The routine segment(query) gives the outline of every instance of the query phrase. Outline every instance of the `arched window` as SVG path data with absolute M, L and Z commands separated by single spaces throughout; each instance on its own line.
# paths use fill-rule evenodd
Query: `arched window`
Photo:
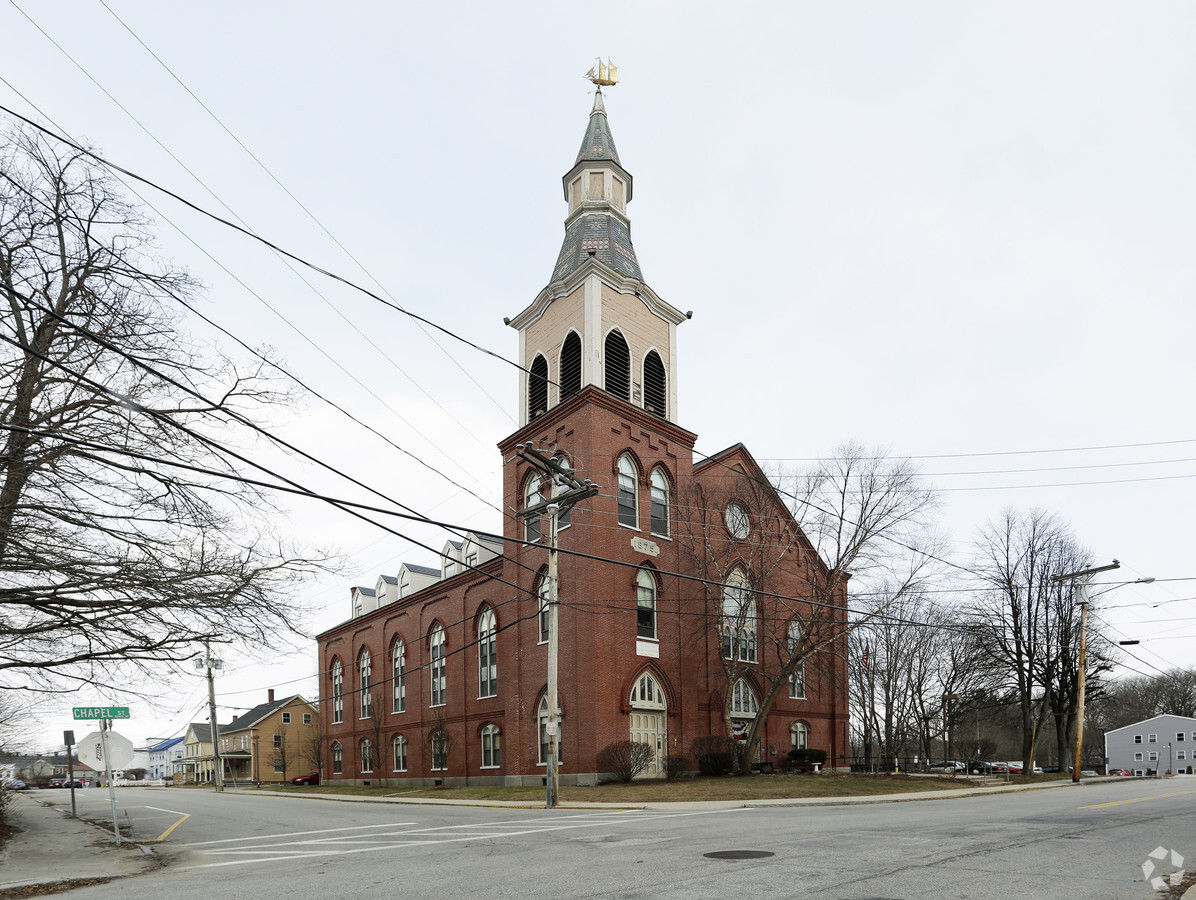
M 644 673 L 637 681 L 632 689 L 628 705 L 639 708 L 655 708 L 664 709 L 666 705 L 665 695 L 659 685 L 651 674 Z
M 605 374 L 604 381 L 604 390 L 626 401 L 630 401 L 630 352 L 626 341 L 618 330 L 612 330 L 606 337 L 604 347 Z
M 398 772 L 407 772 L 407 742 L 405 736 L 401 735 L 395 735 L 392 741 L 393 767 L 393 771 Z
M 430 706 L 440 706 L 446 704 L 446 678 L 445 635 L 442 626 L 438 623 L 433 627 L 430 637 L 430 669 L 431 697 Z
M 435 771 L 442 771 L 447 769 L 447 758 L 450 741 L 446 731 L 442 728 L 437 728 L 429 735 L 429 745 L 431 752 L 431 769 Z
M 656 625 L 656 583 L 651 573 L 643 569 L 639 569 L 636 576 L 637 614 L 637 637 L 655 640 L 657 636 Z
M 500 742 L 500 732 L 498 726 L 493 724 L 484 725 L 481 733 L 482 753 L 482 768 L 497 768 L 501 765 Z
M 560 357 L 560 389 L 562 401 L 577 394 L 581 390 L 582 368 L 582 341 L 576 332 L 571 331 L 564 340 Z
M 397 713 L 405 712 L 405 645 L 401 638 L 396 636 L 391 647 L 392 677 L 392 712 Z
M 737 569 L 733 571 L 723 588 L 723 619 L 722 628 L 723 634 L 722 649 L 724 657 L 730 659 L 737 658 L 741 661 L 750 662 L 757 662 L 757 638 L 755 605 L 747 588 L 746 579 L 742 571 Z
M 643 385 L 644 409 L 662 418 L 666 416 L 667 406 L 666 376 L 664 366 L 658 353 L 652 349 L 645 358 L 643 365 Z
M 369 773 L 373 771 L 373 746 L 369 738 L 361 740 L 361 753 L 360 760 L 362 773 Z
M 804 699 L 806 695 L 804 662 L 799 662 L 789 677 L 789 698 L 794 699 Z M 799 619 L 795 618 L 791 621 L 788 631 L 788 639 L 787 644 L 790 661 L 801 649 L 803 640 L 803 632 L 801 623 Z
M 495 616 L 492 609 L 486 608 L 478 619 L 478 660 L 479 698 L 497 696 L 496 628 Z
M 368 649 L 362 649 L 359 659 L 359 702 L 361 718 L 369 718 L 371 713 L 371 692 L 372 688 L 371 677 L 371 660 Z
M 617 492 L 618 524 L 638 528 L 638 471 L 634 463 L 628 455 L 622 455 L 618 460 Z
M 332 774 L 339 775 L 343 773 L 343 753 L 342 748 L 339 742 L 333 742 L 331 746 L 332 770 Z
M 538 764 L 546 766 L 549 753 L 549 741 L 547 728 L 548 722 L 548 704 L 547 695 L 544 695 L 540 703 L 538 713 L 539 753 Z M 563 726 L 558 717 L 557 726 L 557 760 L 559 764 L 563 757 Z
M 803 722 L 796 722 L 791 725 L 790 733 L 791 735 L 791 749 L 808 749 L 808 728 Z
M 657 468 L 652 471 L 650 482 L 650 526 L 652 534 L 664 537 L 668 537 L 670 533 L 669 488 L 668 480 L 662 469 Z
M 528 394 L 528 417 L 530 421 L 546 413 L 548 408 L 548 363 L 543 355 L 537 354 L 532 363 L 530 368 Z
M 568 527 L 570 523 L 571 506 L 567 506 L 560 509 L 558 515 L 558 529 L 562 529 Z M 554 455 L 554 459 L 561 468 L 567 471 L 571 471 L 571 465 L 568 457 L 561 453 Z M 558 493 L 566 490 L 564 484 L 560 485 Z
M 734 683 L 731 710 L 733 716 L 742 717 L 754 717 L 758 712 L 759 707 L 754 691 L 745 679 L 739 679 Z
M 343 668 L 341 663 L 338 659 L 333 661 L 332 672 L 332 723 L 343 723 Z
M 550 596 L 550 583 L 546 575 L 541 578 L 538 590 L 539 602 L 539 634 L 538 643 L 547 643 L 549 636 L 550 616 L 549 612 Z
M 544 500 L 541 490 L 543 483 L 542 477 L 537 473 L 533 473 L 528 477 L 524 487 L 524 508 L 530 507 L 540 503 Z M 541 537 L 541 516 L 538 514 L 525 517 L 525 540 L 532 542 L 539 541 Z

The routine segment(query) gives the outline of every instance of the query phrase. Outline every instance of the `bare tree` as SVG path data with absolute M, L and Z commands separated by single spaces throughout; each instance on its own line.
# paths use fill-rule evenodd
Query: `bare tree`
M 747 728 L 746 747 L 755 748 L 769 713 L 792 679 L 807 674 L 815 685 L 833 685 L 830 669 L 847 655 L 847 634 L 857 623 L 847 621 L 847 579 L 862 576 L 868 584 L 890 579 L 889 605 L 917 589 L 930 574 L 928 515 L 934 499 L 909 463 L 849 445 L 804 472 L 777 475 L 775 485 L 743 449 L 736 452 L 734 464 L 701 473 L 692 495 L 680 506 L 683 522 L 678 531 L 679 548 L 706 583 L 703 595 L 707 626 L 716 628 L 720 653 L 724 724 L 731 735 L 733 713 L 741 700 L 734 692 L 749 673 L 762 687 L 757 711 Z M 747 769 L 753 756 L 745 752 L 740 764 Z
M 978 630 L 995 692 L 1008 694 L 1018 706 L 1021 735 L 1021 754 L 1025 771 L 1031 771 L 1038 734 L 1048 715 L 1054 710 L 1061 739 L 1060 756 L 1065 759 L 1066 733 L 1074 724 L 1074 699 L 1078 653 L 1072 649 L 1078 637 L 1073 610 L 1072 583 L 1053 582 L 1050 577 L 1086 565 L 1086 555 L 1075 541 L 1069 528 L 1054 516 L 1037 509 L 1025 514 L 1009 509 L 983 529 L 978 543 L 980 559 L 977 566 L 987 586 L 976 598 L 972 618 Z M 1104 669 L 1099 656 L 1094 654 L 1088 673 L 1094 676 Z
M 0 687 L 69 689 L 80 683 L 115 685 L 122 666 L 148 667 L 193 656 L 198 640 L 217 632 L 261 644 L 296 631 L 297 581 L 323 563 L 319 556 L 297 551 L 271 534 L 272 503 L 261 493 L 229 479 L 244 467 L 218 442 L 250 437 L 248 415 L 285 398 L 255 371 L 243 374 L 226 358 L 196 345 L 180 330 L 180 308 L 192 300 L 197 285 L 186 273 L 155 261 L 149 224 L 89 154 L 18 131 L 4 138 L 0 151 L 0 374 L 0 596 Z
M 323 766 L 324 738 L 321 715 L 317 714 L 313 716 L 313 724 L 309 729 L 305 730 L 299 751 L 302 758 L 318 773 L 323 777 Z

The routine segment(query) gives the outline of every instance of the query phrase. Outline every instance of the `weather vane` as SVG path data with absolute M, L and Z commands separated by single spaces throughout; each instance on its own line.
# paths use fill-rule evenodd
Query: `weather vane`
M 608 61 L 604 64 L 599 57 L 597 66 L 591 68 L 586 74 L 586 78 L 599 87 L 615 85 L 618 81 L 617 68 L 612 62 Z

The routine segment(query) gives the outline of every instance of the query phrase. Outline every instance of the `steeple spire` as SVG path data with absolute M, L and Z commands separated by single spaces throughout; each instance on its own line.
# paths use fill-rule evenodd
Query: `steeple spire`
M 595 259 L 625 276 L 639 280 L 643 278 L 631 240 L 630 223 L 625 206 L 632 198 L 632 177 L 621 165 L 608 121 L 602 92 L 600 87 L 595 93 L 593 106 L 582 143 L 573 167 L 563 178 L 565 198 L 569 205 L 565 236 L 552 277 L 553 281 L 568 278 L 590 259 Z

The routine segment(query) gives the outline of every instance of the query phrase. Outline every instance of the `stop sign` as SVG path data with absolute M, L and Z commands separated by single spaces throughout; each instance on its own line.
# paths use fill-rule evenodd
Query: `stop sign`
M 116 770 L 122 769 L 132 763 L 134 758 L 134 747 L 130 740 L 110 730 L 107 734 L 108 754 L 107 767 Z M 81 738 L 77 746 L 77 754 L 80 761 L 97 770 L 102 771 L 106 769 L 101 732 L 95 731 Z

